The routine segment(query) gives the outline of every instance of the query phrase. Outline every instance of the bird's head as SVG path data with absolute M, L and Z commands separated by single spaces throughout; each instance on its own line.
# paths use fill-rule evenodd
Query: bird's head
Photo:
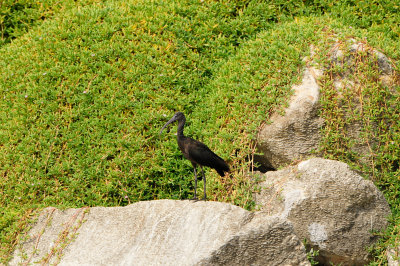
M 159 135 L 160 134 L 161 135 L 163 130 L 170 124 L 176 121 L 180 121 L 185 120 L 185 117 L 183 113 L 182 112 L 179 112 L 175 113 L 173 117 L 164 125 L 160 131 Z

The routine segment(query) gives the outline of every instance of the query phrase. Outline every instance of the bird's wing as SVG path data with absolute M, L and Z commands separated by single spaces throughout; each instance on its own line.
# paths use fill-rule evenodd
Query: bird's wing
M 207 163 L 208 162 L 212 161 L 214 159 L 214 155 L 217 156 L 204 144 L 200 142 L 196 141 L 191 141 L 190 144 L 188 148 L 188 153 L 190 157 L 191 158 L 197 163 L 203 165 L 208 166 Z
M 192 160 L 201 165 L 210 167 L 215 169 L 219 172 L 221 172 L 222 170 L 222 176 L 224 171 L 229 171 L 229 167 L 224 160 L 217 155 L 209 149 L 206 145 L 202 143 L 197 141 L 194 141 L 190 143 L 190 146 L 188 150 L 188 153 Z

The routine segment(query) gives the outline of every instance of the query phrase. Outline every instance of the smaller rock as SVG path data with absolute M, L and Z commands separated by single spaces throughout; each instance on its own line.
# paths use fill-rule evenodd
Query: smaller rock
M 255 194 L 255 200 L 262 210 L 271 215 L 280 215 L 292 222 L 296 232 L 300 239 L 306 239 L 310 246 L 319 250 L 319 261 L 328 265 L 331 263 L 345 265 L 365 265 L 370 259 L 366 248 L 375 243 L 376 237 L 370 232 L 387 228 L 387 218 L 390 214 L 389 206 L 382 194 L 371 181 L 366 180 L 350 169 L 348 165 L 337 161 L 315 158 L 301 162 L 297 166 L 287 167 L 278 171 L 265 173 L 265 181 L 260 184 L 261 191 Z

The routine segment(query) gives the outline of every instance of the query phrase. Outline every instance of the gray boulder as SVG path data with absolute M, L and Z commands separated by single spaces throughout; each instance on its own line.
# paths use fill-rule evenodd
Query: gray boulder
M 300 162 L 297 166 L 288 167 L 278 171 L 265 173 L 265 180 L 260 184 L 261 188 L 260 192 L 255 194 L 255 199 L 261 210 L 270 215 L 280 215 L 292 222 L 296 233 L 300 239 L 306 239 L 310 246 L 319 250 L 319 261 L 328 265 L 331 263 L 345 265 L 364 265 L 370 260 L 366 248 L 374 244 L 376 238 L 370 231 L 384 229 L 387 225 L 387 218 L 390 214 L 389 206 L 382 194 L 371 181 L 365 180 L 349 168 L 347 164 L 341 162 L 317 158 Z
M 88 265 L 308 265 L 304 246 L 294 233 L 292 225 L 282 218 L 268 216 L 262 213 L 254 213 L 229 204 L 216 202 L 160 200 L 156 201 L 140 202 L 124 207 L 95 207 L 88 209 L 70 209 L 63 211 L 52 208 L 48 208 L 43 211 L 29 233 L 30 238 L 15 253 L 10 265 L 21 263 L 33 264 Z

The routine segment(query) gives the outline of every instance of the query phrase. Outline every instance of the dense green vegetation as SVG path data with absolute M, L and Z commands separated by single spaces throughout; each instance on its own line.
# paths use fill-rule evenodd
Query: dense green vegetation
M 343 39 L 350 37 L 357 38 L 382 51 L 391 58 L 396 69 L 399 65 L 400 7 L 393 1 L 271 1 L 197 1 L 191 0 L 169 1 L 50 1 L 43 3 L 35 1 L 0 1 L 0 72 L 0 214 L 1 262 L 5 262 L 34 209 L 48 206 L 67 207 L 124 205 L 141 200 L 190 198 L 193 192 L 192 171 L 190 163 L 182 158 L 173 133 L 158 135 L 159 129 L 177 111 L 185 112 L 188 121 L 185 134 L 201 140 L 222 157 L 227 159 L 233 170 L 230 177 L 221 178 L 213 171 L 208 171 L 208 194 L 211 200 L 231 202 L 248 209 L 252 209 L 251 184 L 247 174 L 254 150 L 253 138 L 259 126 L 268 120 L 271 113 L 285 105 L 290 94 L 290 87 L 301 80 L 304 56 L 308 55 L 311 44 L 320 49 L 319 57 L 323 64 L 332 33 Z M 359 120 L 368 121 L 384 119 L 379 128 L 366 130 L 366 139 L 378 136 L 379 144 L 374 149 L 373 159 L 361 164 L 355 155 L 349 151 L 351 144 L 340 128 L 324 127 L 326 139 L 320 149 L 327 157 L 346 161 L 373 180 L 384 192 L 394 214 L 392 225 L 374 250 L 376 264 L 382 263 L 387 244 L 398 240 L 395 236 L 399 229 L 400 183 L 398 165 L 400 154 L 399 142 L 400 132 L 398 99 L 377 81 L 376 66 L 372 62 L 359 67 L 371 75 L 361 78 L 369 84 L 363 92 L 371 96 L 370 109 Z M 332 105 L 338 99 L 331 93 L 329 75 L 322 80 L 325 111 L 322 115 L 339 124 L 347 123 Z
M 44 20 L 49 18 L 58 13 L 65 12 L 65 10 L 76 7 L 94 3 L 100 1 L 90 0 L 81 0 L 77 1 L 71 0 L 48 0 L 44 1 L 22 0 L 0 0 L 0 46 L 24 34 L 35 25 L 39 24 Z

